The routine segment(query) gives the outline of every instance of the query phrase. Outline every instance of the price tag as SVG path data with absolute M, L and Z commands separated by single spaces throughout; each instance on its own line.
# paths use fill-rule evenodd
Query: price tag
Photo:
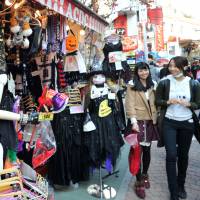
M 39 121 L 52 121 L 53 119 L 54 114 L 50 112 L 46 113 L 48 112 L 44 113 L 46 112 L 42 112 L 40 113 L 39 114 Z

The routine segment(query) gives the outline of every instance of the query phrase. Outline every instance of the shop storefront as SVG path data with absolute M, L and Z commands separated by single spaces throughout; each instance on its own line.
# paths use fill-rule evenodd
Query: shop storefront
M 39 0 L 23 1 L 7 0 L 1 5 L 0 14 L 1 21 L 0 30 L 0 134 L 0 199 L 6 199 L 14 197 L 33 199 L 47 199 L 50 195 L 49 185 L 69 186 L 89 179 L 91 168 L 101 168 L 102 163 L 111 163 L 105 167 L 109 173 L 113 170 L 123 144 L 121 133 L 124 129 L 123 112 L 121 97 L 118 93 L 121 87 L 120 83 L 128 80 L 130 69 L 122 52 L 122 45 L 120 36 L 113 34 L 104 38 L 105 29 L 108 23 L 103 19 L 78 1 L 58 0 Z

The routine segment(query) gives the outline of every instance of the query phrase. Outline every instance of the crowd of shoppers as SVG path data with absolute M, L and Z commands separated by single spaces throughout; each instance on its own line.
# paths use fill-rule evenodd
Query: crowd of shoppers
M 138 139 L 141 149 L 141 166 L 136 176 L 135 191 L 136 195 L 141 199 L 145 199 L 145 189 L 149 189 L 150 185 L 148 170 L 150 165 L 151 155 L 151 142 L 158 139 L 158 146 L 164 146 L 166 151 L 166 170 L 170 195 L 170 200 L 187 199 L 187 193 L 185 189 L 185 182 L 188 163 L 188 155 L 192 139 L 195 129 L 193 117 L 193 111 L 200 108 L 200 83 L 190 77 L 186 70 L 188 63 L 186 57 L 178 56 L 171 59 L 166 67 L 161 80 L 156 80 L 158 85 L 152 80 L 151 71 L 152 71 L 148 64 L 143 62 L 136 64 L 133 80 L 128 84 L 125 105 L 127 116 L 131 123 L 133 132 L 138 134 Z

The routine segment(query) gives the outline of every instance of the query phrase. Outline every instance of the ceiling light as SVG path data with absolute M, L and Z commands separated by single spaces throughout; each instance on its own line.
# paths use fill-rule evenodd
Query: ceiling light
M 19 7 L 23 6 L 23 4 L 27 1 L 25 0 L 21 0 L 20 2 L 15 4 L 14 7 L 14 9 L 18 9 Z
M 85 35 L 85 30 L 81 29 L 80 31 L 80 35 L 83 36 Z
M 12 5 L 14 1 L 12 0 L 5 0 L 5 5 L 7 6 L 11 6 Z

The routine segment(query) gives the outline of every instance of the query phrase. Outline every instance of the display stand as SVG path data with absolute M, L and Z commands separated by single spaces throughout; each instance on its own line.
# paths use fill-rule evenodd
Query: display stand
M 101 166 L 99 168 L 99 185 L 95 184 L 90 185 L 87 189 L 87 191 L 89 194 L 90 195 L 97 198 L 102 199 L 111 199 L 115 198 L 117 193 L 116 194 L 116 190 L 112 187 L 105 184 L 104 183 L 104 179 L 105 179 L 113 175 L 116 175 L 114 176 L 118 177 L 118 174 L 119 170 L 113 172 L 103 177 L 102 176 L 102 168 L 105 168 Z

